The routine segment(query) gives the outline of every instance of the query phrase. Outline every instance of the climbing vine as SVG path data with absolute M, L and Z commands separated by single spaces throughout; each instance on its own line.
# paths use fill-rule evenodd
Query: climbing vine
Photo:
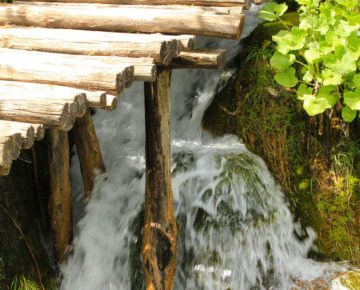
M 277 83 L 284 87 L 296 89 L 298 99 L 303 102 L 303 106 L 306 112 L 311 116 L 323 113 L 325 110 L 333 108 L 337 104 L 341 104 L 343 120 L 350 122 L 355 119 L 360 109 L 360 0 L 296 0 L 299 5 L 299 24 L 290 26 L 280 18 L 287 10 L 287 4 L 266 3 L 259 13 L 259 17 L 267 21 L 278 20 L 283 23 L 284 28 L 271 38 L 276 44 L 276 50 L 270 60 L 271 65 L 276 71 L 274 77 Z

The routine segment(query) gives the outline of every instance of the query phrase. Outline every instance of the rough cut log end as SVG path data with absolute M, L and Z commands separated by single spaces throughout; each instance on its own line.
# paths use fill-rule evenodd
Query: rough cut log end
M 73 126 L 75 122 L 76 118 L 75 116 L 69 113 L 70 111 L 69 105 L 70 104 L 66 103 L 62 111 L 59 121 L 59 126 L 61 129 L 65 131 L 69 131 Z
M 106 106 L 105 104 L 104 109 L 109 110 L 107 111 L 111 111 L 115 109 L 116 109 L 118 102 L 118 97 L 113 95 L 108 94 L 107 96 L 106 94 Z
M 169 64 L 173 58 L 177 56 L 180 51 L 179 42 L 176 40 L 174 39 L 170 41 L 166 41 L 162 42 L 161 46 L 160 55 L 160 60 L 157 60 L 155 57 L 155 62 L 163 64 Z
M 239 41 L 241 37 L 242 32 L 244 27 L 245 21 L 245 15 L 243 14 L 240 15 L 240 19 L 239 26 L 237 31 L 236 40 L 238 40 Z
M 34 136 L 35 140 L 42 140 L 44 138 L 45 134 L 45 129 L 44 125 L 40 124 L 32 124 L 32 125 L 34 128 Z
M 0 165 L 0 176 L 5 176 L 9 175 L 11 168 L 11 164 L 6 164 L 8 165 Z
M 128 66 L 130 67 L 126 67 L 124 71 L 124 84 L 125 88 L 128 88 L 133 84 L 134 78 L 135 69 L 134 66 Z
M 106 104 L 106 96 L 107 94 L 103 92 L 88 92 L 86 95 L 86 103 L 87 107 L 101 108 L 105 106 Z
M 85 93 L 81 93 L 81 94 L 75 96 L 74 101 L 71 105 L 70 103 L 70 108 L 71 114 L 75 117 L 82 117 L 85 113 L 87 108 L 86 103 L 86 95 Z
M 33 145 L 35 139 L 34 137 L 35 131 L 33 127 L 34 126 L 29 125 L 29 126 L 22 136 L 22 148 L 25 149 L 30 149 Z

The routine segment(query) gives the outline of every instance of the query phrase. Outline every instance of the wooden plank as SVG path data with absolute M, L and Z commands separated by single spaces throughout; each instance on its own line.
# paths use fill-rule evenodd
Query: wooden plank
M 43 2 L 55 2 L 78 3 L 91 3 L 114 4 L 138 5 L 180 5 L 203 6 L 210 6 L 223 7 L 240 6 L 248 3 L 246 0 L 187 0 L 171 0 L 173 1 L 165 0 L 47 0 Z M 36 1 L 34 0 L 26 0 L 29 1 Z
M 51 194 L 49 201 L 49 212 L 54 244 L 55 256 L 60 264 L 65 261 L 66 253 L 72 238 L 72 212 L 71 189 L 69 173 L 69 152 L 68 133 L 60 130 L 52 129 L 48 133 L 49 139 L 49 165 L 50 187 Z
M 244 24 L 244 15 L 242 14 L 242 8 L 237 7 L 234 14 L 228 7 L 209 7 L 187 6 L 176 5 L 170 6 L 151 6 L 96 4 L 77 4 L 67 3 L 17 2 L 13 4 L 2 4 L 0 7 L 0 25 L 7 25 L 12 24 L 24 26 L 34 26 L 56 28 L 113 31 L 154 33 L 156 32 L 172 34 L 191 34 L 236 39 L 240 39 L 240 35 Z
M 99 56 L 91 56 L 38 52 L 13 49 L 0 48 L 0 79 L 60 85 L 85 89 L 88 90 L 116 90 L 119 94 L 123 89 L 126 81 L 129 77 L 129 83 L 133 82 L 130 74 L 135 70 L 132 66 L 123 64 L 123 58 Z M 149 79 L 152 79 L 152 75 L 149 75 Z
M 170 126 L 170 70 L 163 70 L 159 69 L 158 74 L 157 81 L 153 83 L 145 83 L 145 116 L 146 138 L 146 178 L 145 201 L 145 222 L 143 234 L 143 266 L 145 277 L 147 290 L 173 290 L 176 266 L 177 238 L 178 231 L 173 208 L 173 196 L 171 182 Z
M 225 64 L 226 58 L 226 50 L 222 49 L 209 49 L 211 50 L 206 50 L 184 51 L 182 52 L 175 58 L 172 61 L 167 67 L 172 69 L 185 68 L 213 69 L 223 68 Z
M 74 127 L 71 132 L 75 143 L 77 154 L 79 159 L 81 172 L 82 174 L 84 189 L 85 198 L 89 198 L 93 188 L 96 175 L 96 172 L 105 172 L 105 166 L 99 144 L 96 134 L 95 128 L 93 124 L 91 114 L 89 109 L 86 113 L 82 118 L 78 118 Z
M 166 37 L 156 34 L 134 34 L 94 31 L 90 31 L 63 29 L 56 29 L 24 27 L 0 27 L 0 47 L 42 51 L 75 54 L 109 56 L 138 57 L 149 57 L 154 59 L 156 63 L 163 64 L 168 64 L 172 58 L 176 56 L 180 50 L 179 46 L 182 43 L 174 37 Z

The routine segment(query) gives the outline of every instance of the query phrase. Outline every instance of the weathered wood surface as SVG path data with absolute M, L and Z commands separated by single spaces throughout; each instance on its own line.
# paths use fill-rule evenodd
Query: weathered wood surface
M 179 53 L 181 42 L 174 37 L 163 36 L 156 34 L 135 34 L 93 31 L 89 31 L 65 29 L 53 29 L 34 27 L 6 27 L 0 27 L 0 47 L 53 52 L 90 55 L 134 57 L 149 57 L 154 59 L 156 63 L 163 64 L 167 64 Z M 195 37 L 188 37 L 190 39 Z
M 0 7 L 0 25 L 7 25 L 12 24 L 24 26 L 37 26 L 41 27 L 94 30 L 155 33 L 156 32 L 172 34 L 192 34 L 226 38 L 235 39 L 239 39 L 244 23 L 244 17 L 241 6 L 234 8 L 235 13 L 228 7 L 209 7 L 187 6 L 176 5 L 170 6 L 151 6 L 96 4 L 48 3 L 36 2 L 17 2 L 13 4 L 2 4 Z
M 69 172 L 69 152 L 68 133 L 60 130 L 52 129 L 48 131 L 49 141 L 49 164 L 50 186 L 51 193 L 49 203 L 49 212 L 53 237 L 56 258 L 59 263 L 64 262 L 67 250 L 72 238 L 72 214 L 71 191 Z
M 248 2 L 245 0 L 187 0 L 171 0 L 173 1 L 165 0 L 47 0 L 43 2 L 55 2 L 78 3 L 91 3 L 114 4 L 138 5 L 181 5 L 204 6 L 228 7 L 234 6 L 240 6 Z M 31 1 L 36 2 L 36 0 L 26 0 Z
M 73 125 L 76 117 L 80 117 L 84 115 L 88 104 L 87 99 L 87 95 L 92 100 L 92 104 L 103 101 L 105 103 L 100 106 L 106 107 L 107 98 L 113 100 L 114 96 L 109 96 L 102 92 L 94 92 L 61 86 L 10 81 L 4 81 L 0 80 L 0 119 L 5 120 L 31 123 L 59 127 L 65 130 L 69 130 Z M 44 134 L 43 128 L 38 128 L 37 132 L 40 137 Z
M 173 196 L 171 184 L 170 124 L 170 70 L 159 70 L 157 81 L 153 83 L 145 83 L 145 110 L 146 142 L 146 181 L 145 204 L 145 221 L 143 239 L 143 265 L 145 276 L 147 290 L 172 290 L 173 288 L 176 266 L 177 235 L 178 231 L 176 221 L 173 210 Z
M 12 161 L 18 158 L 22 149 L 28 149 L 33 146 L 34 140 L 38 140 L 44 136 L 44 129 L 42 125 L 26 123 L 8 121 L 0 120 L 0 175 L 7 175 L 11 167 Z
M 85 198 L 89 198 L 91 193 L 92 192 L 97 171 L 101 172 L 105 172 L 105 166 L 96 133 L 94 125 L 92 121 L 90 110 L 87 110 L 86 114 L 82 118 L 78 118 L 71 133 L 76 147 L 77 154 L 79 159 L 81 172 L 82 174 L 84 189 Z
M 0 135 L 0 166 L 5 166 L 10 167 L 12 160 L 18 157 L 20 153 L 21 147 L 21 134 L 19 133 L 14 133 L 10 135 L 3 131 L 4 135 Z M 6 128 L 2 128 L 2 129 L 6 131 Z
M 0 79 L 41 83 L 53 84 L 92 90 L 115 90 L 119 93 L 123 90 L 125 81 L 129 85 L 132 81 L 132 75 L 134 68 L 130 65 L 124 65 L 122 59 L 117 57 L 93 56 L 76 55 L 28 51 L 13 49 L 0 48 Z
M 211 49 L 209 50 L 182 51 L 176 58 L 175 57 L 172 61 L 167 67 L 172 69 L 183 68 L 187 68 L 210 69 L 216 69 L 224 67 L 226 59 L 226 50 L 222 49 Z

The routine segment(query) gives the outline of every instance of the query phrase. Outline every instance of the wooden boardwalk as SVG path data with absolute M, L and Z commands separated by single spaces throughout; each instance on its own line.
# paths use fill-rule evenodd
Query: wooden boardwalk
M 68 130 L 73 136 L 80 162 L 86 197 L 91 193 L 95 175 L 94 170 L 106 171 L 100 150 L 89 108 L 115 109 L 123 90 L 131 86 L 134 81 L 145 81 L 147 179 L 146 184 L 143 257 L 147 289 L 172 289 L 175 266 L 177 227 L 173 213 L 171 185 L 169 108 L 170 96 L 170 70 L 181 68 L 219 68 L 224 65 L 226 52 L 220 49 L 196 50 L 196 36 L 208 36 L 239 40 L 245 20 L 244 13 L 250 3 L 245 0 L 177 0 L 170 1 L 160 0 L 55 0 L 46 2 L 22 1 L 0 5 L 0 175 L 9 175 L 12 161 L 18 158 L 22 149 L 28 149 L 48 131 L 51 199 L 49 205 L 56 255 L 59 261 L 63 261 L 71 238 L 71 190 L 69 178 L 69 155 Z M 157 203 L 155 208 L 150 206 L 155 199 Z

